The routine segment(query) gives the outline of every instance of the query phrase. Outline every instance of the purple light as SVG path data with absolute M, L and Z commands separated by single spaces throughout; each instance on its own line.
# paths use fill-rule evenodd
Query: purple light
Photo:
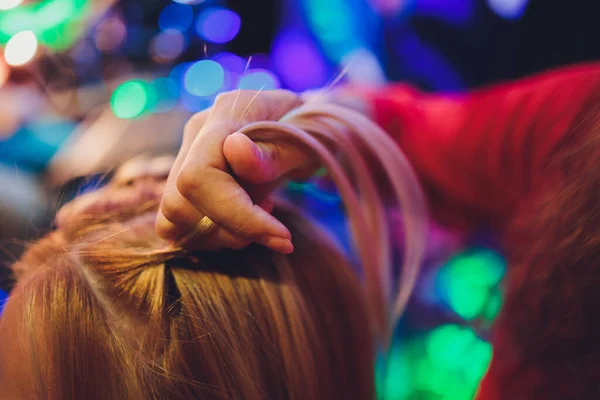
M 292 90 L 297 91 L 318 88 L 324 85 L 328 80 L 328 73 L 326 64 L 316 46 L 307 36 L 294 32 L 287 32 L 280 35 L 275 41 L 273 47 L 273 63 L 278 76 L 282 78 L 283 83 Z
M 269 71 L 262 69 L 257 69 L 249 71 L 245 76 L 243 76 L 240 80 L 238 84 L 238 88 L 244 90 L 273 90 L 279 88 L 280 86 L 276 76 Z
M 180 31 L 170 29 L 156 35 L 151 42 L 150 49 L 152 56 L 159 61 L 170 61 L 180 56 L 186 48 L 186 39 Z
M 417 13 L 424 16 L 438 18 L 449 23 L 460 25 L 467 23 L 473 18 L 475 11 L 475 7 L 474 0 L 419 0 L 415 5 Z
M 196 5 L 201 3 L 205 0 L 172 0 L 176 3 L 188 5 Z
M 506 19 L 516 20 L 522 17 L 526 9 L 528 4 L 528 0 L 487 0 L 489 7 L 498 15 Z
M 215 55 L 212 59 L 222 65 L 224 69 L 232 73 L 237 74 L 243 74 L 246 68 L 247 62 L 246 60 L 232 53 L 224 52 Z
M 234 12 L 224 8 L 209 8 L 200 15 L 196 23 L 196 29 L 199 35 L 206 40 L 215 43 L 225 43 L 233 39 L 239 32 L 241 25 L 241 18 Z
M 377 12 L 382 15 L 396 15 L 402 11 L 403 9 L 407 7 L 407 3 L 411 0 L 367 0 L 370 6 Z
M 250 66 L 254 69 L 264 69 L 268 70 L 272 69 L 272 63 L 270 58 L 269 55 L 265 54 L 253 54 L 251 59 Z

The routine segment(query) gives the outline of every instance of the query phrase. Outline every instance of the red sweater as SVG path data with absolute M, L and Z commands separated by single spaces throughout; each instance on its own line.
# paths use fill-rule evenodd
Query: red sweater
M 371 94 L 377 121 L 395 137 L 418 173 L 430 201 L 433 213 L 443 221 L 453 224 L 470 225 L 474 222 L 487 224 L 499 231 L 512 219 L 522 200 L 534 197 L 536 192 L 562 178 L 556 174 L 550 175 L 543 170 L 551 155 L 560 150 L 561 140 L 578 120 L 585 103 L 600 89 L 600 64 L 587 64 L 548 72 L 516 82 L 501 84 L 459 95 L 427 95 L 405 85 L 393 85 Z M 495 353 L 489 370 L 481 385 L 478 400 L 504 400 L 495 378 L 500 374 L 506 377 L 511 365 L 520 361 L 499 355 L 498 348 L 502 344 L 502 353 L 512 348 L 503 344 L 504 330 L 510 329 L 510 323 L 498 325 L 494 338 Z M 525 389 L 530 380 L 539 378 L 539 371 L 533 371 L 531 376 L 520 375 L 518 385 L 524 399 L 534 399 Z M 510 315 L 506 315 L 505 321 L 510 321 Z

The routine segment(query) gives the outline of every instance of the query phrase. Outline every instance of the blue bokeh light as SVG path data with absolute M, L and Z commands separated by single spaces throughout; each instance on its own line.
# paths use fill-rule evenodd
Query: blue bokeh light
M 350 2 L 343 0 L 303 0 L 309 25 L 319 39 L 327 56 L 334 61 L 337 62 L 348 53 L 363 45 L 358 29 L 359 21 L 362 23 L 363 15 L 356 15 Z
M 456 92 L 464 89 L 465 85 L 460 74 L 456 71 L 451 63 L 437 50 L 427 43 L 423 41 L 415 33 L 407 34 L 401 39 L 397 45 L 396 50 L 397 57 L 404 62 L 403 69 L 418 79 L 429 83 L 433 89 L 440 91 Z
M 4 308 L 5 304 L 8 299 L 8 294 L 2 290 L 0 288 L 0 315 L 1 315 Z
M 193 64 L 186 72 L 184 78 L 184 87 L 186 91 L 195 96 L 209 96 L 214 94 L 222 88 L 225 78 L 225 73 L 223 67 L 217 62 L 210 60 L 203 60 Z
M 238 84 L 238 88 L 244 90 L 271 90 L 278 89 L 280 86 L 278 81 L 275 75 L 270 72 L 266 70 L 258 69 L 254 69 L 256 70 L 251 70 L 244 76 L 240 80 Z
M 181 63 L 174 66 L 169 73 L 169 78 L 173 79 L 178 86 L 178 87 L 182 88 L 184 83 L 184 77 L 187 71 L 192 65 L 194 63 L 188 62 L 184 62 L 186 63 Z
M 191 25 L 193 21 L 193 7 L 186 5 L 173 3 L 164 8 L 159 17 L 158 23 L 161 30 L 165 31 L 171 29 L 182 31 L 186 31 Z
M 241 18 L 234 12 L 224 8 L 208 8 L 198 18 L 196 25 L 196 30 L 201 37 L 208 41 L 219 44 L 228 42 L 234 38 L 239 32 L 241 25 Z
M 163 77 L 153 80 L 152 85 L 157 97 L 154 109 L 157 112 L 165 112 L 171 110 L 176 107 L 179 101 L 179 87 L 176 81 L 170 77 Z
M 501 17 L 506 19 L 515 20 L 521 18 L 525 12 L 528 4 L 528 0 L 486 0 L 491 10 Z

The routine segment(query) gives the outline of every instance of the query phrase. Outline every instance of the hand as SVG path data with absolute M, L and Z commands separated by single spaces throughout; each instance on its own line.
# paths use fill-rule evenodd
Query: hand
M 272 205 L 268 196 L 281 180 L 303 170 L 312 169 L 312 160 L 302 149 L 287 143 L 254 142 L 237 130 L 252 122 L 279 119 L 302 103 L 298 96 L 290 92 L 280 90 L 266 92 L 244 91 L 224 93 L 217 98 L 213 107 L 192 117 L 185 128 L 182 146 L 167 181 L 156 223 L 157 232 L 161 237 L 173 241 L 192 235 L 200 220 L 206 216 L 216 223 L 217 228 L 205 236 L 193 238 L 191 244 L 207 248 L 242 248 L 253 242 L 260 243 L 278 252 L 289 253 L 293 251 L 290 233 L 286 227 L 271 215 Z

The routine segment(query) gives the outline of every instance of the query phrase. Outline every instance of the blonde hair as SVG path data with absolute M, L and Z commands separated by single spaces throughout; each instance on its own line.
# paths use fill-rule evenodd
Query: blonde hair
M 57 231 L 40 241 L 15 265 L 26 306 L 22 320 L 32 360 L 39 399 L 269 399 L 294 400 L 317 399 L 374 399 L 374 362 L 377 340 L 385 347 L 392 326 L 402 312 L 414 284 L 423 252 L 426 221 L 423 198 L 413 171 L 394 142 L 382 130 L 366 118 L 344 108 L 323 104 L 307 104 L 278 121 L 251 124 L 241 131 L 255 140 L 293 140 L 313 150 L 326 166 L 345 203 L 364 273 L 364 289 L 344 256 L 308 219 L 286 205 L 277 206 L 275 214 L 291 230 L 296 250 L 286 257 L 255 245 L 242 250 L 191 254 L 180 248 L 166 248 L 151 229 L 127 232 L 119 221 L 110 219 L 75 232 Z M 403 209 L 406 234 L 404 264 L 399 285 L 394 285 L 389 234 L 385 209 L 387 204 Z M 372 180 L 373 159 L 393 188 L 392 195 L 385 199 Z

